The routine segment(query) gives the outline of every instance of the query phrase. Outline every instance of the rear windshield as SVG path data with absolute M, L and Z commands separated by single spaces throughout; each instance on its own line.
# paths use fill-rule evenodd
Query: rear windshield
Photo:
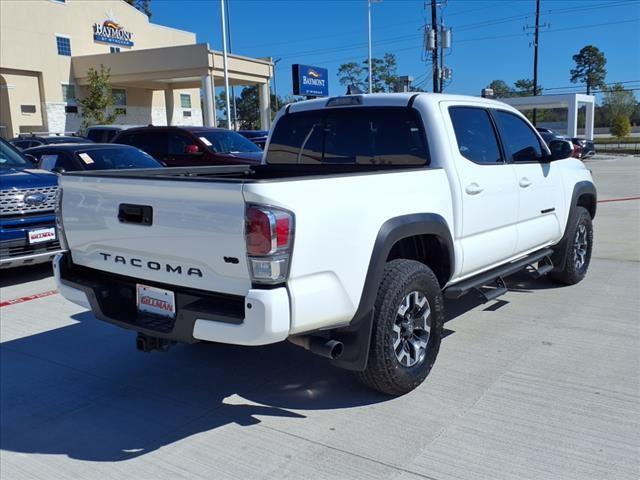
M 419 114 L 415 110 L 404 107 L 347 107 L 286 114 L 279 119 L 273 132 L 266 157 L 267 164 L 343 164 L 416 166 L 429 164 L 428 151 L 424 132 Z
M 139 168 L 160 168 L 162 165 L 146 153 L 132 147 L 116 147 L 114 148 L 107 148 L 93 149 L 82 152 L 77 152 L 76 154 L 86 170 L 120 169 Z

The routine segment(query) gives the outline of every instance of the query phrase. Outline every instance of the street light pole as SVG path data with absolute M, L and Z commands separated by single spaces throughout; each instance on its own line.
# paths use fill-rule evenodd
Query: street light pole
M 275 107 L 276 113 L 279 109 L 279 105 L 278 101 L 277 90 L 276 73 L 277 63 L 283 59 L 279 58 L 273 61 L 273 82 L 275 102 Z
M 371 0 L 367 0 L 368 14 L 368 67 L 369 71 L 368 80 L 369 93 L 372 94 L 372 47 L 371 24 Z
M 230 131 L 231 127 L 231 111 L 230 107 L 229 86 L 227 59 L 227 49 L 226 26 L 226 22 L 225 7 L 224 0 L 220 0 L 221 10 L 222 35 L 223 39 L 223 65 L 224 75 L 225 91 L 227 119 L 227 127 Z

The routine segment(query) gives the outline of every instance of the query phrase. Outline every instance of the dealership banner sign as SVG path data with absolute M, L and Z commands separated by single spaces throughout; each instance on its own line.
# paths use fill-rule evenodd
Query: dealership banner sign
M 293 94 L 314 97 L 321 97 L 328 96 L 329 92 L 328 77 L 328 70 L 324 68 L 310 66 L 297 64 L 292 65 L 293 81 Z
M 96 41 L 130 47 L 134 45 L 132 41 L 133 33 L 128 31 L 123 27 L 114 21 L 107 18 L 103 23 L 96 23 L 93 25 L 94 39 Z

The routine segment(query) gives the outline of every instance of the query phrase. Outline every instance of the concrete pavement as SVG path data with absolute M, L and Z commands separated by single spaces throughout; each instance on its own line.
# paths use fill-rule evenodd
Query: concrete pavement
M 392 399 L 364 389 L 348 372 L 329 367 L 324 361 L 288 343 L 251 349 L 222 345 L 177 346 L 166 354 L 141 354 L 134 349 L 134 334 L 95 320 L 91 314 L 55 295 L 0 308 L 0 478 L 5 479 L 129 478 L 306 479 L 640 479 L 640 200 L 599 203 L 596 221 L 596 245 L 588 279 L 575 287 L 561 287 L 520 274 L 508 280 L 511 291 L 497 301 L 482 305 L 470 296 L 448 306 L 447 334 L 431 375 L 421 387 L 406 396 Z M 631 157 L 598 157 L 587 162 L 595 176 L 601 200 L 640 196 L 640 159 Z M 19 272 L 2 273 L 2 301 L 55 288 L 46 268 L 33 268 Z

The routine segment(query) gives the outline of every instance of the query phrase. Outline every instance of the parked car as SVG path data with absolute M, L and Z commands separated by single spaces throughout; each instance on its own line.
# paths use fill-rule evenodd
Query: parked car
M 247 138 L 264 150 L 268 136 L 269 131 L 265 130 L 238 130 L 238 133 Z
M 63 143 L 88 143 L 92 142 L 86 138 L 75 136 L 62 135 L 40 136 L 28 135 L 30 136 L 20 136 L 9 140 L 10 143 L 21 150 L 41 145 L 47 145 Z
M 61 249 L 57 236 L 54 211 L 57 189 L 57 176 L 35 168 L 34 164 L 17 149 L 4 140 L 0 138 L 0 268 L 14 267 L 22 265 L 42 263 L 50 261 Z
M 294 103 L 278 113 L 265 156 L 266 165 L 219 166 L 194 170 L 153 169 L 129 172 L 101 171 L 62 175 L 61 216 L 68 253 L 55 257 L 55 281 L 64 297 L 92 310 L 98 319 L 138 332 L 136 347 L 142 351 L 165 350 L 175 341 L 191 343 L 206 341 L 252 346 L 287 340 L 332 360 L 335 365 L 358 371 L 366 385 L 390 395 L 404 394 L 421 384 L 435 363 L 443 333 L 445 297 L 454 300 L 469 292 L 478 292 L 486 302 L 507 292 L 505 277 L 528 268 L 561 284 L 577 284 L 587 275 L 593 243 L 592 221 L 596 211 L 596 192 L 590 172 L 583 163 L 571 157 L 568 142 L 552 140 L 550 151 L 525 116 L 507 104 L 483 98 L 410 93 L 345 96 Z
M 83 144 L 68 144 L 48 145 L 30 148 L 23 152 L 33 156 L 37 161 L 38 168 L 56 173 L 62 173 L 83 170 L 125 169 L 138 168 L 158 168 L 163 166 L 147 153 L 134 147 L 109 143 L 87 143 Z
M 579 138 L 575 137 L 570 139 L 575 145 L 579 145 L 581 148 L 581 159 L 589 158 L 595 155 L 596 152 L 595 147 L 595 143 L 591 139 Z
M 263 154 L 261 149 L 244 137 L 236 132 L 224 129 L 204 127 L 155 127 L 151 126 L 126 130 L 118 134 L 111 142 L 116 143 L 131 145 L 141 149 L 168 166 L 199 166 L 233 164 L 260 164 Z
M 85 133 L 85 137 L 97 143 L 109 143 L 120 132 L 128 129 L 141 127 L 141 125 L 123 125 L 112 124 L 108 125 L 94 125 L 87 128 Z
M 551 139 L 563 139 L 571 142 L 574 148 L 572 157 L 583 159 L 592 157 L 595 153 L 595 146 L 593 141 L 577 137 L 572 138 L 559 134 L 551 129 L 540 127 L 535 127 L 547 144 L 548 144 Z

